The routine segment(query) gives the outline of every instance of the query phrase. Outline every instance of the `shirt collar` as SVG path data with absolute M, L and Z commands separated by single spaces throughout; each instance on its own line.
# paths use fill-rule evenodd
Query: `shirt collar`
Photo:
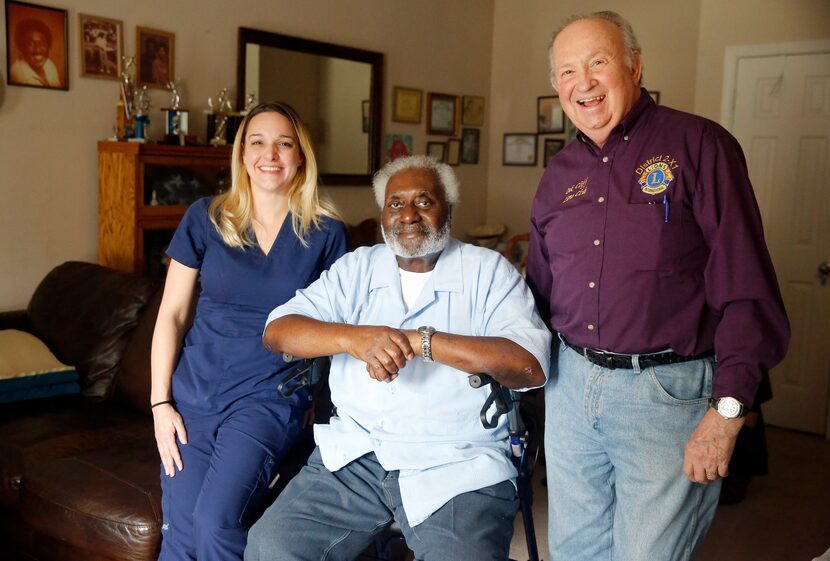
M 451 238 L 439 257 L 431 277 L 434 290 L 449 292 L 463 292 L 463 277 L 461 255 L 461 243 Z M 388 246 L 384 246 L 377 257 L 378 262 L 372 269 L 372 277 L 370 283 L 370 290 L 391 286 L 395 283 L 400 284 L 400 277 L 397 260 Z
M 611 132 L 609 136 L 609 141 L 616 135 L 629 133 L 637 124 L 644 113 L 650 108 L 654 107 L 655 103 L 645 88 L 640 88 L 641 95 L 624 118 Z M 593 142 L 580 131 L 577 135 L 578 139 L 589 146 L 594 147 Z

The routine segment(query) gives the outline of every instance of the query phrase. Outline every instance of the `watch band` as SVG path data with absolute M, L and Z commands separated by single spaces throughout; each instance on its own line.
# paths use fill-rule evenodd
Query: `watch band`
M 422 357 L 424 362 L 433 362 L 431 347 L 431 337 L 436 332 L 435 328 L 428 326 L 422 326 L 417 329 L 421 336 L 421 345 Z

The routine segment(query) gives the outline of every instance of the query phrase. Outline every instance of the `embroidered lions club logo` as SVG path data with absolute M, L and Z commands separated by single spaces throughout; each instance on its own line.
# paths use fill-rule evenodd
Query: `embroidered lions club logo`
M 655 195 L 666 191 L 670 183 L 674 178 L 669 163 L 660 161 L 653 163 L 642 169 L 642 171 L 638 181 L 643 192 L 650 195 Z

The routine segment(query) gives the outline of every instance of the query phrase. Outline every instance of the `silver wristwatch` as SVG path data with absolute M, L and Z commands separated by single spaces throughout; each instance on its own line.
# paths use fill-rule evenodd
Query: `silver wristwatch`
M 746 413 L 745 409 L 742 403 L 733 397 L 724 397 L 711 400 L 711 406 L 716 409 L 719 414 L 726 419 L 734 419 L 744 416 Z
M 416 329 L 421 336 L 421 346 L 423 361 L 426 362 L 433 362 L 431 347 L 431 337 L 436 332 L 435 328 L 428 326 L 423 326 Z

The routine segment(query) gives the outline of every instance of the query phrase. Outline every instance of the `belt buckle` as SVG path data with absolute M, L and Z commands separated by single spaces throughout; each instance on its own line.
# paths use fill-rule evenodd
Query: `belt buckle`
M 614 363 L 614 356 L 611 354 L 601 350 L 591 349 L 585 348 L 585 357 L 592 362 L 607 369 L 612 370 L 616 369 L 616 365 Z M 590 351 L 590 359 L 588 354 Z

